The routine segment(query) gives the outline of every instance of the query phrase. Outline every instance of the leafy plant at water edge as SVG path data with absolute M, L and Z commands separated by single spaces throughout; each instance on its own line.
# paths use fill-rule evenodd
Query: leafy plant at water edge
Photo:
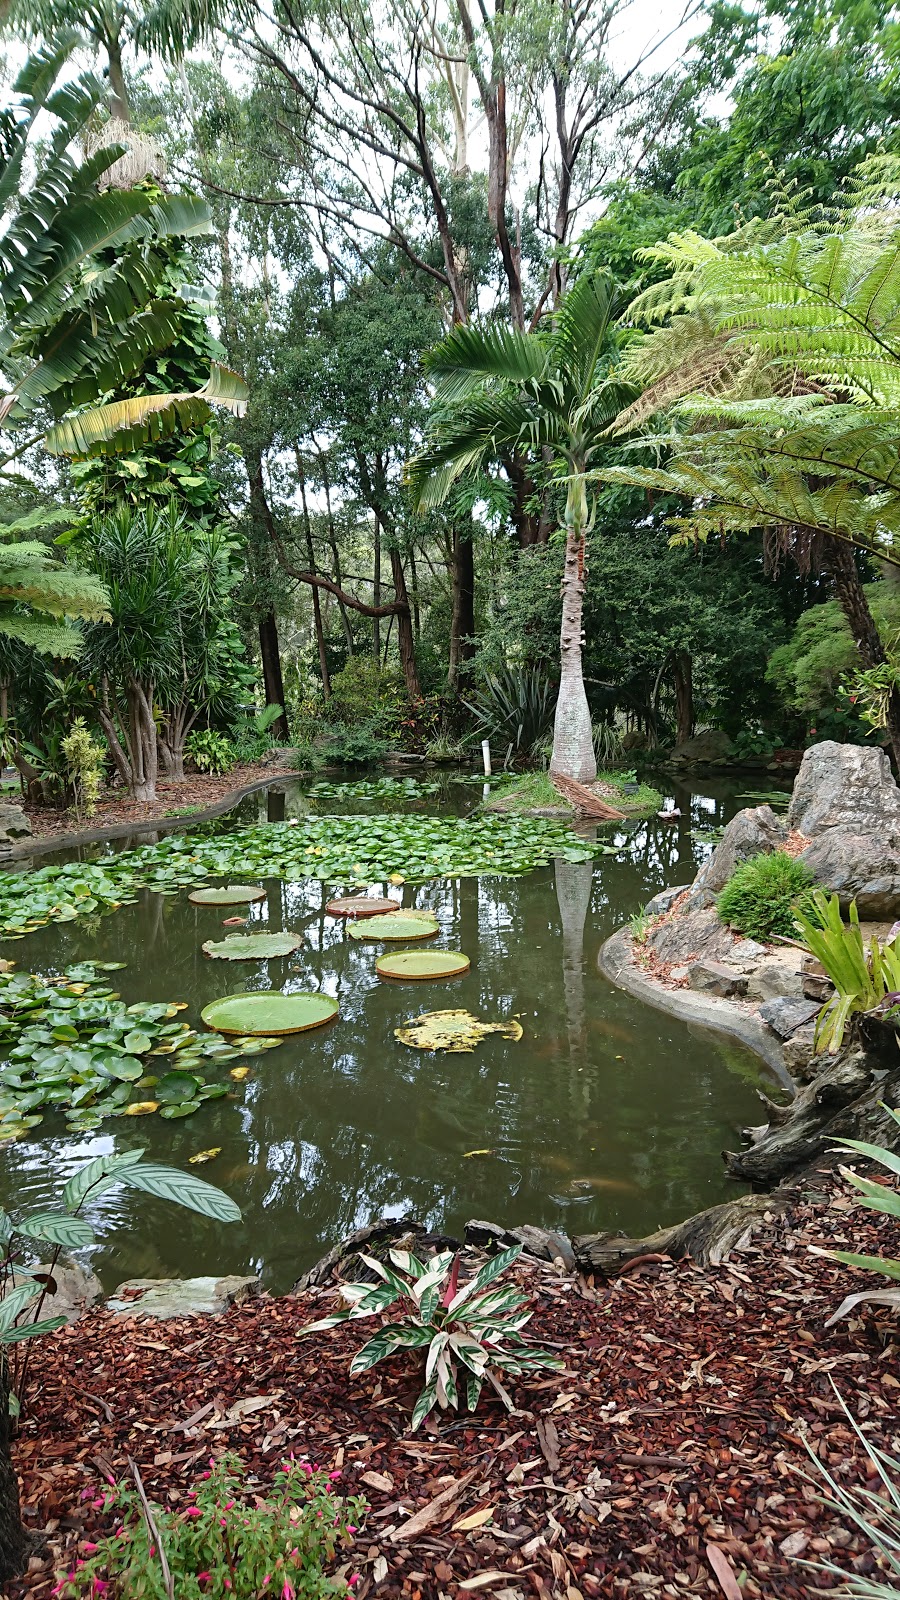
M 896 1005 L 900 1000 L 900 951 L 895 940 L 882 945 L 876 937 L 871 938 L 868 953 L 864 945 L 855 901 L 850 904 L 849 926 L 842 921 L 838 895 L 827 896 L 819 889 L 810 896 L 808 913 L 797 913 L 796 926 L 804 943 L 821 965 L 837 991 L 822 1009 L 816 1022 L 815 1043 L 817 1052 L 838 1050 L 842 1044 L 848 1021 L 854 1015 Z
M 0 873 L 0 935 L 12 940 L 50 921 L 68 920 L 133 901 L 143 888 L 170 896 L 210 878 L 233 879 L 235 875 L 283 878 L 292 881 L 313 878 L 335 884 L 367 885 L 399 875 L 410 881 L 494 873 L 515 876 L 547 865 L 555 858 L 576 862 L 588 861 L 605 848 L 574 834 L 566 824 L 551 819 L 477 814 L 466 818 L 395 815 L 311 816 L 295 824 L 271 823 L 229 830 L 172 835 L 153 845 L 106 856 L 100 862 L 53 864 L 28 874 Z
M 156 1536 L 150 1530 L 138 1493 L 129 1483 L 119 1484 L 104 1497 L 104 1509 L 118 1512 L 122 1533 L 101 1540 L 84 1561 L 65 1575 L 57 1592 L 65 1600 L 102 1593 L 96 1586 L 112 1583 L 117 1593 L 166 1600 L 157 1539 L 163 1548 L 178 1600 L 253 1600 L 264 1594 L 296 1600 L 318 1600 L 348 1592 L 346 1579 L 326 1572 L 341 1547 L 351 1541 L 368 1508 L 360 1497 L 337 1497 L 332 1480 L 340 1475 L 295 1459 L 285 1460 L 275 1473 L 272 1490 L 263 1498 L 257 1484 L 247 1485 L 245 1468 L 237 1457 L 229 1454 L 205 1472 L 182 1510 L 153 1504 L 151 1510 Z
M 176 1019 L 184 1005 L 144 1002 L 128 1006 L 107 986 L 102 973 L 121 964 L 82 963 L 56 979 L 10 971 L 0 974 L 0 1051 L 4 1058 L 0 1071 L 0 1142 L 22 1137 L 42 1122 L 42 1112 L 65 1109 L 72 1131 L 89 1131 L 109 1116 L 125 1117 L 158 1111 L 167 1120 L 191 1116 L 205 1101 L 227 1095 L 230 1085 L 207 1081 L 206 1069 L 273 1046 L 277 1039 L 227 1040 L 217 1033 L 199 1033 Z M 159 1074 L 146 1071 L 151 1058 L 160 1058 Z
M 884 1287 L 850 1294 L 826 1322 L 826 1328 L 848 1314 L 861 1303 L 870 1302 L 900 1306 L 900 1260 L 884 1257 L 868 1256 L 842 1251 L 821 1250 L 813 1246 L 813 1253 L 820 1254 L 849 1265 L 878 1273 L 897 1282 L 896 1288 Z M 860 1204 L 888 1216 L 900 1218 L 900 1193 L 895 1189 L 862 1177 L 848 1167 L 841 1167 L 841 1175 L 861 1193 Z M 835 1149 L 863 1156 L 876 1162 L 895 1176 L 900 1177 L 900 1155 L 889 1148 L 865 1141 L 843 1139 L 838 1142 Z M 882 1103 L 882 1107 L 900 1127 L 900 1110 L 889 1108 Z
M 66 768 L 74 799 L 74 808 L 79 821 L 96 813 L 98 799 L 101 792 L 105 754 L 103 747 L 93 739 L 83 719 L 79 716 L 74 722 L 70 731 L 61 739 L 61 747 L 66 763 Z
M 353 765 L 366 765 L 377 762 L 386 755 L 389 747 L 386 739 L 382 737 L 375 725 L 366 723 L 358 727 L 328 729 L 322 736 L 321 747 L 329 762 Z
M 212 729 L 203 729 L 192 732 L 186 741 L 185 750 L 199 771 L 208 772 L 214 775 L 223 775 L 235 762 L 235 751 L 231 740 L 225 735 Z
M 718 896 L 717 909 L 719 919 L 749 937 L 765 941 L 773 936 L 792 937 L 795 932 L 797 914 L 809 903 L 812 875 L 803 863 L 781 851 L 759 854 L 741 864 Z
M 371 1256 L 360 1257 L 382 1282 L 375 1284 L 342 1284 L 341 1293 L 351 1306 L 303 1328 L 301 1335 L 382 1314 L 397 1306 L 401 1319 L 384 1325 L 357 1353 L 350 1365 L 350 1375 L 358 1375 L 403 1350 L 425 1351 L 425 1382 L 412 1413 L 413 1430 L 436 1408 L 456 1408 L 463 1390 L 468 1411 L 475 1411 L 485 1378 L 508 1400 L 491 1367 L 515 1375 L 541 1369 L 564 1371 L 564 1362 L 521 1339 L 520 1331 L 532 1317 L 526 1297 L 513 1285 L 497 1287 L 494 1282 L 520 1257 L 522 1247 L 517 1245 L 491 1258 L 473 1278 L 459 1287 L 459 1253 L 441 1252 L 426 1265 L 410 1252 L 392 1249 L 389 1254 L 397 1272 Z

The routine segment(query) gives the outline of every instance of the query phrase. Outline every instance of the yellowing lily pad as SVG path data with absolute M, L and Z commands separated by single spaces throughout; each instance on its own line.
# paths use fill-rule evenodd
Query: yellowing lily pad
M 221 888 L 210 887 L 197 889 L 190 892 L 188 898 L 192 904 L 218 907 L 258 902 L 266 898 L 266 891 L 261 886 L 229 885 Z
M 425 1013 L 395 1031 L 395 1037 L 408 1046 L 431 1051 L 443 1051 L 449 1053 L 470 1053 L 488 1035 L 495 1033 L 513 1041 L 521 1040 L 523 1033 L 521 1025 L 515 1018 L 504 1022 L 485 1022 L 464 1009 L 452 1009 Z M 470 1154 L 485 1154 L 481 1151 Z
M 242 1082 L 246 1080 L 250 1073 L 250 1068 L 246 1066 L 241 1066 L 231 1070 L 229 1075 L 234 1080 L 238 1082 Z
M 370 917 L 349 929 L 350 936 L 357 940 L 406 941 L 433 938 L 439 931 L 439 923 L 430 913 L 397 911 L 389 915 Z
M 121 1114 L 125 1116 L 135 1116 L 146 1115 L 154 1113 L 159 1109 L 159 1102 L 155 1101 L 145 1101 L 143 1102 L 134 1102 L 125 1107 Z
M 458 952 L 414 950 L 383 955 L 376 962 L 376 972 L 381 979 L 420 981 L 434 980 L 461 976 L 470 969 L 470 961 L 468 957 Z
M 325 909 L 327 915 L 338 917 L 369 917 L 393 912 L 396 908 L 395 902 L 385 898 L 359 895 L 335 898 L 327 903 Z
M 205 1164 L 218 1156 L 221 1152 L 221 1147 L 215 1147 L 198 1152 L 188 1158 L 189 1164 Z
M 228 961 L 269 959 L 288 956 L 301 947 L 303 940 L 301 936 L 285 933 L 230 935 L 220 941 L 209 940 L 203 943 L 202 950 L 209 957 Z
M 245 993 L 227 996 L 209 1003 L 201 1012 L 202 1019 L 208 1027 L 226 1035 L 247 1035 L 278 1036 L 302 1032 L 329 1022 L 338 1014 L 338 1004 L 328 996 L 320 993 L 287 993 L 266 991 Z

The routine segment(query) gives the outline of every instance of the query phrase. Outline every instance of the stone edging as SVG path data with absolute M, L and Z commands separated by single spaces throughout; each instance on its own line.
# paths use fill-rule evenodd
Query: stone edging
M 647 1004 L 684 1020 L 735 1036 L 757 1054 L 774 1072 L 783 1086 L 793 1091 L 795 1086 L 785 1066 L 781 1044 L 764 1024 L 729 1000 L 695 994 L 686 991 L 665 989 L 642 971 L 631 954 L 629 930 L 622 927 L 605 941 L 598 955 L 598 968 L 611 982 Z
M 201 811 L 162 817 L 111 824 L 105 828 L 100 827 L 77 832 L 24 838 L 16 842 L 7 861 L 27 860 L 31 856 L 103 842 L 149 831 L 167 833 L 199 824 L 225 814 L 248 795 L 283 781 L 307 775 L 305 769 L 274 771 L 269 775 L 229 792 L 218 801 Z

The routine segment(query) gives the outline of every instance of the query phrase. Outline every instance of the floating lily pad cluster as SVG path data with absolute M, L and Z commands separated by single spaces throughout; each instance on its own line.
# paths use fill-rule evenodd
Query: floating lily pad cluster
M 439 781 L 414 778 L 384 777 L 376 780 L 350 780 L 342 782 L 317 781 L 308 791 L 309 797 L 317 801 L 355 799 L 406 803 L 440 791 L 441 785 Z
M 520 1041 L 524 1033 L 521 1024 L 515 1017 L 506 1021 L 485 1022 L 464 1009 L 449 1009 L 425 1013 L 394 1031 L 397 1039 L 408 1046 L 433 1052 L 438 1051 L 449 1053 L 472 1053 L 477 1045 L 490 1034 L 498 1034 L 515 1042 Z
M 40 1123 L 43 1111 L 64 1110 L 74 1131 L 95 1129 L 105 1117 L 158 1113 L 168 1119 L 189 1116 L 207 1100 L 226 1095 L 230 1085 L 207 1077 L 210 1069 L 281 1043 L 276 1037 L 226 1039 L 219 1033 L 199 1033 L 177 1019 L 183 1004 L 143 1002 L 128 1006 L 108 985 L 105 974 L 121 963 L 81 963 L 55 979 L 14 970 L 0 974 L 0 1045 L 6 1060 L 0 1071 L 0 1141 L 19 1136 Z
M 178 835 L 89 864 L 74 862 L 48 866 L 28 874 L 0 873 L 0 937 L 18 937 L 50 921 L 68 921 L 134 901 L 140 889 L 173 895 L 205 878 L 229 878 L 234 872 L 295 881 L 308 877 L 353 887 L 401 876 L 408 881 L 487 874 L 518 875 L 549 864 L 554 857 L 574 862 L 591 860 L 599 847 L 577 836 L 566 824 L 552 819 L 484 814 L 467 818 L 391 815 L 380 817 L 376 828 L 371 816 L 316 816 L 291 826 L 276 822 L 215 833 L 208 831 Z

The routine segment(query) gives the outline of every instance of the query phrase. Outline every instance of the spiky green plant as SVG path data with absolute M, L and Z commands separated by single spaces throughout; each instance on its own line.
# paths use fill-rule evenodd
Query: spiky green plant
M 900 951 L 897 940 L 882 941 L 873 936 L 866 951 L 855 901 L 849 906 L 849 925 L 843 922 L 838 896 L 818 890 L 810 895 L 808 912 L 797 911 L 795 922 L 803 942 L 822 967 L 835 988 L 835 994 L 823 1007 L 816 1022 L 815 1047 L 817 1052 L 840 1049 L 850 1017 L 896 1003 L 900 998 Z

